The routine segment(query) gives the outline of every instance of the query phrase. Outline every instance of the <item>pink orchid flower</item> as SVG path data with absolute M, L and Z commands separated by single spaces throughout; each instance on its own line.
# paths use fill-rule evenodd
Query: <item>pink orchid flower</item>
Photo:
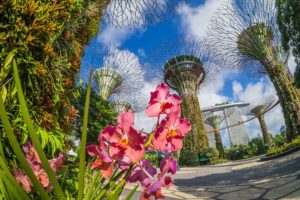
M 27 161 L 31 163 L 41 163 L 41 161 L 38 154 L 35 149 L 31 142 L 27 141 L 23 146 L 23 148 L 22 146 L 24 152 L 26 156 Z
M 64 157 L 63 153 L 60 152 L 58 157 L 53 159 L 49 160 L 49 163 L 52 170 L 56 173 L 58 172 L 59 168 L 63 166 L 63 161 Z
M 140 132 L 133 128 L 134 122 L 134 114 L 131 110 L 127 110 L 122 112 L 118 118 L 118 126 L 107 126 L 101 133 L 101 138 L 105 141 L 109 143 L 109 153 L 111 157 L 117 160 L 125 162 L 129 164 L 132 162 L 138 162 L 142 159 L 145 149 L 144 145 L 146 137 Z
M 180 118 L 180 114 L 181 114 L 180 108 L 175 108 L 177 109 L 173 109 L 171 113 L 166 118 L 162 120 L 160 125 L 156 130 L 153 137 L 152 142 L 153 147 L 158 150 L 161 151 L 165 151 L 172 152 L 180 150 L 182 147 L 182 138 L 187 135 L 190 131 L 191 130 L 191 126 L 190 122 L 186 119 L 182 118 Z
M 168 187 L 174 184 L 173 180 L 169 177 L 167 176 L 165 177 L 160 179 L 151 186 L 145 189 L 142 194 L 141 199 L 142 200 L 150 200 L 152 195 L 153 196 L 156 198 L 154 199 L 163 198 L 166 196 L 162 195 L 161 190 L 162 187 Z
M 24 174 L 22 171 L 18 170 L 14 170 L 14 175 L 18 184 L 22 186 L 24 190 L 28 193 L 32 190 L 31 189 L 32 184 L 29 178 L 30 177 L 28 177 L 25 175 Z
M 95 157 L 96 157 L 96 159 L 95 161 L 91 163 L 92 168 L 95 169 L 100 169 L 100 172 L 102 176 L 106 179 L 108 179 L 112 177 L 113 169 L 114 169 L 114 165 L 113 161 L 109 156 L 105 150 L 98 146 L 94 145 L 89 145 L 87 148 L 87 152 L 90 156 Z
M 147 107 L 146 112 L 147 116 L 152 117 L 157 117 L 161 115 L 159 114 L 169 114 L 173 106 L 179 106 L 179 105 L 181 102 L 181 100 L 179 96 L 174 94 L 170 95 L 169 92 L 168 86 L 164 83 L 160 83 L 154 92 L 151 92 L 151 97 L 149 102 L 149 106 Z
M 152 178 L 156 173 L 156 169 L 152 166 L 151 165 L 151 161 L 149 160 L 142 160 L 144 161 L 140 161 L 139 165 L 138 165 L 133 168 L 133 172 L 131 174 L 128 178 L 127 181 L 131 183 L 139 181 L 144 188 L 148 187 L 151 184 Z
M 177 169 L 177 163 L 176 159 L 170 156 L 168 156 L 164 158 L 160 163 L 160 170 L 161 172 L 158 176 L 159 178 L 164 176 L 166 173 L 170 173 L 174 175 L 176 173 Z

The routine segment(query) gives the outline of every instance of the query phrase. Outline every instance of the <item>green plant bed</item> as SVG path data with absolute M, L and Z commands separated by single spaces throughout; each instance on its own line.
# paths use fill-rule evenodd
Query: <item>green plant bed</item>
M 182 150 L 180 156 L 179 162 L 180 166 L 193 167 L 198 166 L 199 164 L 198 160 L 198 156 L 196 152 L 191 151 L 187 150 Z
M 213 165 L 225 163 L 229 162 L 231 160 L 225 159 L 217 159 L 212 161 L 211 160 L 210 165 Z
M 286 143 L 281 146 L 277 147 L 274 147 L 268 150 L 266 155 L 268 156 L 272 156 L 277 154 L 281 154 L 282 153 L 290 150 L 296 148 L 300 147 L 300 138 L 299 136 L 291 142 L 290 143 Z

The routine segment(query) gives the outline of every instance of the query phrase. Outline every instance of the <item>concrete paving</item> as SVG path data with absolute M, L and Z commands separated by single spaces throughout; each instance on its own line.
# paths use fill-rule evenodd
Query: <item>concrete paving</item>
M 263 162 L 259 162 L 259 159 L 255 159 L 244 161 L 231 162 L 224 164 L 212 166 L 207 166 L 192 168 L 183 168 L 173 176 L 175 183 L 174 185 L 167 189 L 163 189 L 163 193 L 166 197 L 167 200 L 185 199 L 198 200 L 204 199 L 227 200 L 248 200 L 252 199 L 265 200 L 273 200 L 277 199 L 290 200 L 300 200 L 300 151 L 294 153 L 281 158 Z M 140 191 L 135 194 L 133 199 L 139 199 Z M 134 185 L 127 185 L 127 191 L 134 187 Z

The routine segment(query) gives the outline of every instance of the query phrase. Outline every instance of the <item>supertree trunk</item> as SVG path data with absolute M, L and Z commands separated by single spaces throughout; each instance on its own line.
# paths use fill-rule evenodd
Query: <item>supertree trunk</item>
M 261 128 L 263 136 L 263 139 L 265 144 L 270 144 L 272 143 L 271 138 L 269 133 L 265 122 L 264 117 L 265 116 L 261 115 L 257 117 L 259 121 Z
M 219 154 L 219 158 L 224 159 L 225 157 L 225 153 L 224 148 L 222 142 L 220 131 L 219 129 L 215 129 L 215 133 L 214 131 L 215 136 L 216 148 L 218 150 Z
M 288 76 L 285 73 L 284 67 L 276 62 L 272 62 L 265 65 L 271 81 L 272 81 L 277 92 L 283 112 L 286 124 L 287 134 L 287 139 L 290 141 L 298 135 L 300 135 L 300 97 L 293 83 L 293 80 Z
M 204 124 L 201 113 L 198 99 L 196 95 L 197 94 L 190 94 L 188 95 L 182 95 L 182 115 L 186 117 L 190 122 L 192 125 L 192 129 L 190 133 L 184 140 L 184 149 L 195 151 L 199 153 L 203 147 L 208 147 L 208 140 L 205 129 Z

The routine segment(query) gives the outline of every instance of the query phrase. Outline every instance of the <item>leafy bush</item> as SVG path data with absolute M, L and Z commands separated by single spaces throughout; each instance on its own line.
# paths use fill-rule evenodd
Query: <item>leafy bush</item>
M 268 144 L 264 144 L 263 139 L 260 137 L 255 137 L 257 138 L 253 138 L 248 144 L 251 150 L 251 155 L 249 155 L 250 157 L 253 156 L 265 154 L 270 147 Z
M 150 152 L 146 152 L 143 158 L 143 160 L 151 160 L 152 165 L 153 165 L 158 167 L 161 159 L 159 159 L 158 153 L 156 151 L 152 151 Z
M 283 132 L 280 134 L 275 135 L 275 137 L 273 139 L 274 145 L 278 146 L 277 147 L 281 146 L 286 143 L 286 136 L 285 132 Z
M 207 148 L 202 148 L 202 150 L 200 154 L 200 157 L 206 157 L 208 158 L 210 163 L 215 161 L 218 160 L 219 153 L 217 149 L 215 148 L 209 147 Z
M 180 152 L 180 156 L 179 163 L 181 166 L 186 166 L 191 167 L 198 166 L 199 164 L 198 160 L 198 156 L 196 152 L 191 151 L 187 150 L 183 150 Z
M 291 142 L 290 143 L 286 143 L 281 146 L 277 147 L 274 147 L 270 149 L 267 151 L 267 155 L 269 156 L 281 153 L 285 151 L 289 150 L 298 146 L 300 146 L 300 136 L 299 136 Z
M 245 159 L 251 157 L 253 155 L 251 150 L 249 146 L 247 145 L 235 145 L 233 146 L 229 149 L 226 150 L 226 154 L 228 159 L 233 160 Z

